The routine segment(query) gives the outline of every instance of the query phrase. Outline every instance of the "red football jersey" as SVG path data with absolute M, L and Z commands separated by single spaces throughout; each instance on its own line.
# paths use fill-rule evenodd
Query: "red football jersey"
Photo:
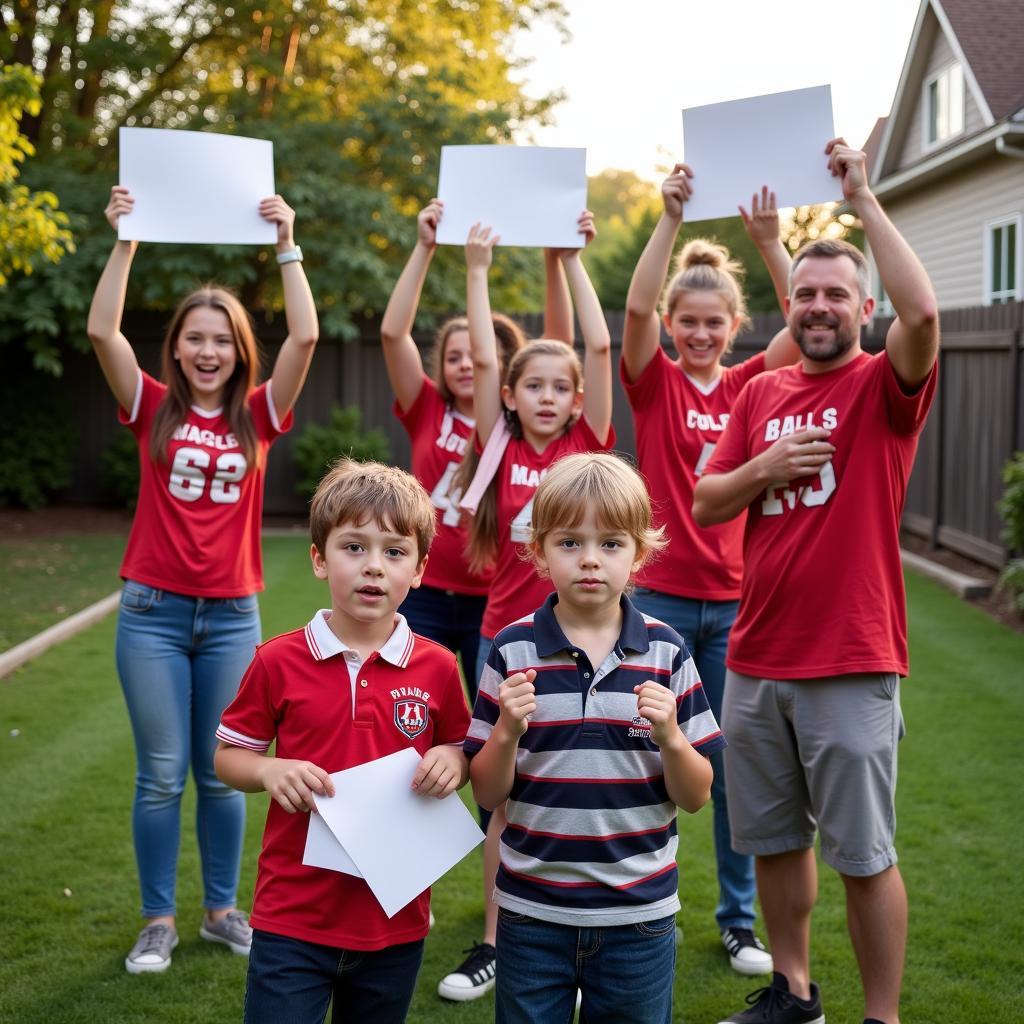
M 639 466 L 653 503 L 655 526 L 664 526 L 669 546 L 643 568 L 637 577 L 637 585 L 677 596 L 702 600 L 727 601 L 739 598 L 742 572 L 742 538 L 744 517 L 706 529 L 698 527 L 692 516 L 693 491 L 729 419 L 729 411 L 746 382 L 766 369 L 763 352 L 733 367 L 724 368 L 715 384 L 706 387 L 687 375 L 660 347 L 635 382 L 629 382 L 623 362 L 619 365 L 624 388 L 633 412 Z
M 412 406 L 405 412 L 395 403 L 394 412 L 408 434 L 412 445 L 411 472 L 430 494 L 436 513 L 437 530 L 423 579 L 424 585 L 468 595 L 487 594 L 489 575 L 474 574 L 469 570 L 466 554 L 468 531 L 461 523 L 461 513 L 458 506 L 460 492 L 450 490 L 453 478 L 472 436 L 474 423 L 460 414 L 443 400 L 434 382 L 424 375 L 420 392 Z
M 463 742 L 470 720 L 455 656 L 438 644 L 413 634 L 400 614 L 390 639 L 358 667 L 358 685 L 350 687 L 345 646 L 328 626 L 329 610 L 322 610 L 303 628 L 277 637 L 259 646 L 235 697 L 222 716 L 216 736 L 223 742 L 264 753 L 276 739 L 275 757 L 308 760 L 331 774 L 412 747 L 421 755 L 435 745 Z M 271 799 L 266 821 L 251 919 L 253 928 L 335 948 L 371 950 L 422 939 L 428 932 L 429 889 L 389 919 L 362 878 L 302 864 L 309 818 L 308 814 L 290 814 Z
M 806 374 L 799 364 L 755 377 L 741 393 L 706 473 L 726 473 L 766 450 L 777 438 L 815 426 L 829 428 L 836 450 L 830 463 L 814 476 L 768 487 L 749 507 L 744 538 L 744 576 L 739 614 L 731 633 L 726 665 L 738 672 L 760 678 L 798 679 L 869 672 L 908 673 L 906 614 L 898 530 L 918 438 L 935 393 L 938 367 L 912 395 L 904 393 L 885 352 L 872 356 L 865 353 L 843 367 L 820 374 Z
M 606 443 L 600 442 L 582 415 L 568 431 L 551 442 L 540 454 L 524 439 L 510 439 L 495 477 L 497 517 L 499 533 L 494 576 L 481 626 L 481 635 L 491 639 L 504 627 L 535 610 L 552 591 L 550 580 L 540 578 L 531 560 L 526 555 L 525 546 L 531 521 L 534 494 L 548 468 L 563 455 L 579 452 L 608 450 L 615 442 L 614 428 L 610 427 Z
M 155 461 L 150 456 L 150 436 L 153 417 L 168 388 L 140 370 L 140 382 L 132 411 L 119 409 L 119 420 L 130 427 L 139 445 L 140 482 L 138 503 L 119 575 L 157 588 L 196 597 L 225 598 L 244 596 L 263 589 L 260 537 L 266 460 L 270 445 L 293 424 L 292 412 L 279 424 L 271 400 L 269 381 L 253 390 L 248 402 L 258 442 L 259 466 L 250 467 L 222 411 L 206 412 L 194 406 L 169 441 L 166 459 Z

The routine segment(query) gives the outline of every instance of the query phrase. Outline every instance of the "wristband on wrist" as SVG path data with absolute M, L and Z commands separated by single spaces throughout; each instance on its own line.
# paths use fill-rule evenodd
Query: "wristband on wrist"
M 303 255 L 300 247 L 296 245 L 294 248 L 277 254 L 275 259 L 280 266 L 292 262 L 303 262 Z

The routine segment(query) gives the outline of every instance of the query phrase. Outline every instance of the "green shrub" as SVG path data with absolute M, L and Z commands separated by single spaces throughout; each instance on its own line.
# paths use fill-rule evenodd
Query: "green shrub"
M 98 480 L 101 494 L 113 503 L 134 510 L 138 498 L 139 480 L 139 466 L 138 445 L 133 433 L 123 428 L 104 450 L 100 458 Z
M 5 428 L 0 437 L 0 507 L 12 505 L 30 508 L 40 508 L 71 483 L 74 433 L 66 398 L 61 392 L 59 381 L 33 371 L 12 372 L 0 390 L 0 398 L 5 416 Z
M 389 462 L 391 457 L 389 440 L 384 432 L 377 428 L 367 430 L 363 428 L 361 410 L 355 405 L 343 407 L 336 404 L 332 408 L 328 425 L 308 424 L 297 437 L 292 448 L 293 458 L 300 472 L 300 479 L 296 485 L 297 492 L 308 502 L 328 467 L 342 455 L 360 461 L 374 461 Z
M 1017 452 L 1013 458 L 1007 462 L 1003 469 L 1004 493 L 997 506 L 1004 522 L 1003 538 L 1012 552 L 1020 556 L 1024 553 L 1024 452 Z M 1024 612 L 1024 556 L 1011 559 L 1001 575 L 1001 587 L 1010 594 L 1017 609 Z

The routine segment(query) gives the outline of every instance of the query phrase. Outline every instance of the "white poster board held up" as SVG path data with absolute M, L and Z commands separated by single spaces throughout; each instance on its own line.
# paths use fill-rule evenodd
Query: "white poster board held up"
M 442 146 L 438 187 L 438 196 L 445 205 L 437 236 L 439 244 L 464 245 L 472 224 L 490 227 L 503 246 L 581 248 L 583 240 L 576 223 L 586 207 L 586 150 L 581 148 L 558 148 L 497 145 Z
M 261 200 L 274 195 L 273 144 L 268 141 L 214 133 L 159 129 L 123 128 L 119 130 L 119 184 L 128 188 L 135 201 L 133 213 L 120 216 L 118 239 L 148 242 L 271 245 L 277 240 L 277 226 L 263 219 L 257 210 Z
M 686 223 L 738 215 L 738 205 L 749 207 L 751 197 L 765 185 L 775 192 L 780 209 L 841 199 L 841 185 L 829 172 L 825 144 L 835 136 L 830 86 L 826 85 L 683 109 L 684 161 L 693 169 L 693 195 L 683 209 Z

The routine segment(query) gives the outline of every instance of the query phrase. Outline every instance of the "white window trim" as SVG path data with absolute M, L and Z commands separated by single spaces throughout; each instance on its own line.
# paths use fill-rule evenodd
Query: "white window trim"
M 885 290 L 884 286 L 877 268 L 875 267 L 874 275 L 875 281 L 875 296 L 876 302 L 873 315 L 879 317 L 885 318 L 894 316 L 895 312 L 890 298 Z
M 922 87 L 922 122 L 921 126 L 922 134 L 922 152 L 927 153 L 947 145 L 949 141 L 963 135 L 966 130 L 967 114 L 968 84 L 962 63 L 957 59 L 953 59 L 925 78 Z M 960 67 L 963 93 L 962 112 L 963 122 L 958 130 L 933 141 L 929 140 L 929 132 L 931 117 L 929 102 L 930 86 L 953 68 Z
M 992 232 L 998 228 L 1015 224 L 1016 229 L 1015 233 L 1016 239 L 1014 296 L 1000 297 L 1000 301 L 1019 301 L 1024 299 L 1024 268 L 1022 268 L 1022 255 L 1024 255 L 1024 244 L 1022 244 L 1022 223 L 1024 217 L 1020 211 L 985 222 L 983 240 L 984 262 L 983 260 L 984 305 L 992 305 L 996 301 L 991 287 L 993 250 L 992 241 Z

